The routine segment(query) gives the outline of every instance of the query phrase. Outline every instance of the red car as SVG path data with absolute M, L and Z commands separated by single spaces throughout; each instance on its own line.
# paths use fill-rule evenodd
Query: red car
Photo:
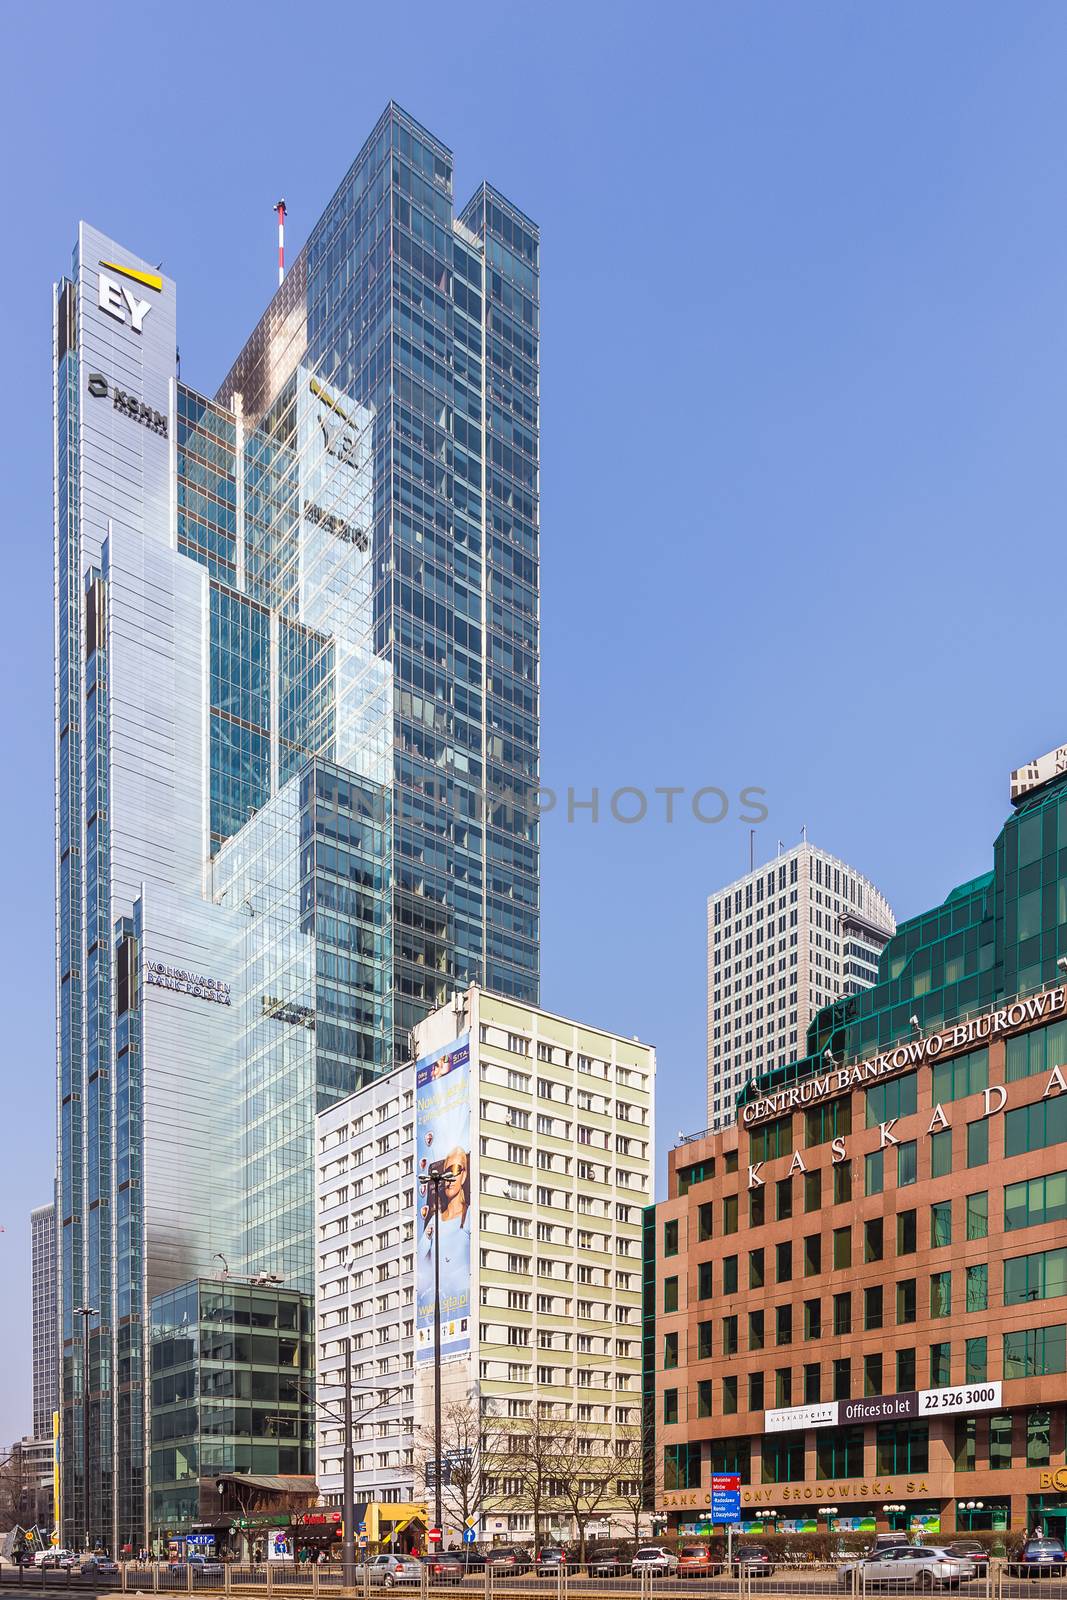
M 710 1575 L 717 1570 L 717 1564 L 713 1562 L 708 1547 L 701 1544 L 690 1544 L 679 1547 L 678 1573 L 679 1577 Z

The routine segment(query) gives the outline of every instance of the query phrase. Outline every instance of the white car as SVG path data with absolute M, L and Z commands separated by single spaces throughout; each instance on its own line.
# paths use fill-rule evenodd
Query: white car
M 81 1557 L 75 1552 L 59 1548 L 51 1548 L 36 1552 L 34 1559 L 35 1567 L 49 1569 L 70 1570 L 80 1563 Z
M 853 1572 L 857 1573 L 860 1587 L 867 1588 L 885 1584 L 906 1585 L 929 1588 L 955 1588 L 976 1575 L 975 1563 L 952 1555 L 943 1547 L 902 1545 L 878 1550 L 866 1557 L 844 1563 L 838 1570 L 838 1585 L 842 1588 L 852 1588 Z
M 679 1560 L 677 1555 L 663 1546 L 646 1545 L 638 1548 L 631 1562 L 631 1573 L 637 1575 L 644 1571 L 674 1574 L 678 1572 Z

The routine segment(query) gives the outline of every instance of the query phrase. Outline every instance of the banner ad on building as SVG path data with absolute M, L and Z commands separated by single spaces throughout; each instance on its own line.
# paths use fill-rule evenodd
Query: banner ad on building
M 439 1251 L 441 1344 L 442 1358 L 468 1353 L 470 1345 L 471 1291 L 470 1072 L 470 1036 L 467 1032 L 438 1051 L 416 1061 L 416 1119 L 418 1198 L 416 1288 L 416 1361 L 432 1360 L 434 1349 L 435 1252 Z M 431 1181 L 437 1172 L 445 1175 L 437 1186 Z

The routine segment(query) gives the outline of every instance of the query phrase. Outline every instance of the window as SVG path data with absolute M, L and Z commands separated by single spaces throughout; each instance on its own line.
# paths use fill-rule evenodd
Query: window
M 930 1317 L 936 1319 L 951 1316 L 951 1286 L 952 1276 L 949 1270 L 930 1275 Z
M 951 1202 L 946 1201 L 933 1204 L 930 1209 L 930 1248 L 939 1248 L 952 1244 L 952 1211 Z
M 847 1357 L 833 1360 L 833 1399 L 838 1400 L 851 1398 L 851 1360 Z
M 736 1293 L 738 1288 L 738 1258 L 735 1254 L 722 1259 L 722 1294 L 726 1296 Z
M 896 1355 L 896 1389 L 898 1393 L 906 1393 L 916 1389 L 916 1363 L 914 1347 L 897 1350 Z
M 884 1188 L 884 1151 L 879 1150 L 867 1154 L 865 1158 L 865 1194 L 869 1196 L 882 1193 Z
M 965 1276 L 965 1308 L 967 1312 L 988 1310 L 988 1266 L 984 1263 L 967 1266 Z
M 762 1444 L 762 1483 L 785 1483 L 802 1480 L 804 1476 L 804 1433 L 784 1433 L 778 1435 L 764 1436 Z
M 1064 1063 L 1067 1059 L 1067 1025 L 1062 1021 L 1009 1039 L 1006 1044 L 1005 1057 L 1005 1082 L 1014 1082 L 1039 1072 L 1050 1072 L 1055 1065 Z
M 755 1372 L 748 1375 L 748 1410 L 753 1411 L 763 1410 L 764 1406 L 764 1376 L 762 1372 Z
M 950 1174 L 952 1170 L 952 1131 L 949 1127 L 930 1136 L 931 1168 L 931 1178 L 937 1178 Z
M 851 1266 L 852 1254 L 852 1233 L 850 1225 L 833 1230 L 833 1265 L 836 1270 Z
M 1067 1170 L 1007 1185 L 1004 1191 L 1004 1226 L 1006 1232 L 1047 1222 L 1067 1220 Z
M 883 1391 L 883 1364 L 881 1354 L 866 1354 L 863 1359 L 864 1367 L 864 1396 L 880 1395 Z
M 713 1207 L 711 1202 L 706 1202 L 699 1205 L 697 1213 L 697 1234 L 698 1242 L 705 1242 L 712 1237 L 713 1221 Z
M 712 1385 L 711 1380 L 699 1380 L 697 1386 L 697 1417 L 710 1417 L 712 1413 Z
M 1003 1335 L 1003 1375 L 1005 1379 L 1063 1373 L 1067 1368 L 1067 1323 L 1043 1327 L 1019 1330 Z
M 765 1333 L 765 1323 L 764 1312 L 761 1310 L 748 1313 L 748 1342 L 750 1350 L 759 1350 L 764 1347 Z
M 826 1480 L 861 1478 L 863 1473 L 863 1427 L 828 1429 L 817 1433 L 816 1464 L 817 1479 Z
M 792 1305 L 784 1305 L 776 1308 L 775 1315 L 775 1338 L 777 1346 L 786 1345 L 792 1343 Z
M 864 1261 L 869 1263 L 883 1259 L 883 1218 L 870 1219 L 864 1223 Z
M 940 1342 L 930 1345 L 929 1384 L 931 1388 L 946 1386 L 951 1383 L 951 1342 Z
M 667 1490 L 700 1488 L 701 1454 L 699 1442 L 666 1446 L 664 1450 L 663 1485 Z
M 664 1296 L 663 1307 L 665 1313 L 677 1311 L 679 1306 L 679 1280 L 677 1276 L 671 1276 L 664 1279 Z
M 738 1228 L 738 1198 L 735 1194 L 726 1196 L 722 1200 L 723 1225 L 722 1230 L 723 1234 L 729 1234 L 736 1233 Z
M 1039 1408 L 1026 1412 L 1026 1461 L 1028 1467 L 1047 1467 L 1051 1461 L 1051 1414 L 1047 1408 Z
M 663 1366 L 665 1370 L 677 1368 L 679 1357 L 679 1335 L 677 1331 L 664 1334 L 663 1359 Z
M 988 1192 L 980 1192 L 966 1197 L 966 1236 L 969 1241 L 988 1237 Z
M 724 1169 L 727 1174 L 735 1174 L 738 1170 L 738 1151 L 735 1149 L 726 1152 L 724 1156 Z
M 928 1472 L 929 1466 L 928 1424 L 913 1423 L 879 1424 L 876 1434 L 876 1470 L 879 1475 L 889 1475 Z
M 917 1181 L 917 1141 L 907 1141 L 900 1143 L 897 1147 L 897 1186 L 901 1187 L 913 1184 Z
M 989 1470 L 1009 1470 L 1012 1463 L 1012 1421 L 1011 1414 L 993 1414 L 989 1421 Z
M 804 1237 L 804 1277 L 816 1275 L 822 1271 L 821 1252 L 821 1235 L 815 1234 Z
M 769 1161 L 793 1153 L 792 1116 L 787 1116 L 769 1122 L 751 1132 L 749 1144 L 749 1162 Z
M 865 1121 L 868 1128 L 875 1127 L 889 1120 L 902 1118 L 914 1113 L 917 1108 L 917 1077 L 914 1073 L 872 1087 L 866 1091 L 866 1104 Z
M 822 1176 L 821 1169 L 807 1172 L 804 1176 L 804 1206 L 805 1214 L 821 1210 L 822 1198 Z
M 804 1301 L 803 1309 L 804 1335 L 804 1340 L 817 1340 L 821 1338 L 821 1302 L 817 1299 Z
M 749 1288 L 763 1287 L 765 1278 L 765 1254 L 762 1247 L 749 1252 Z
M 833 1167 L 833 1201 L 834 1205 L 850 1202 L 852 1197 L 852 1164 L 850 1160 L 844 1160 Z
M 679 1408 L 678 1391 L 675 1387 L 663 1391 L 663 1421 L 665 1425 L 672 1425 L 679 1422 Z
M 803 1371 L 803 1403 L 807 1405 L 819 1404 L 821 1397 L 821 1367 L 819 1363 L 805 1364 Z
M 722 1410 L 724 1415 L 737 1413 L 738 1408 L 738 1380 L 736 1375 L 726 1375 L 722 1381 Z
M 712 1323 L 709 1319 L 697 1323 L 697 1353 L 698 1359 L 709 1359 L 712 1355 Z
M 897 1254 L 902 1255 L 915 1253 L 917 1246 L 917 1214 L 915 1210 L 911 1209 L 897 1214 Z
M 776 1220 L 784 1220 L 791 1218 L 793 1214 L 792 1178 L 787 1177 L 777 1181 L 776 1186 Z
M 1004 1305 L 1010 1305 L 1067 1295 L 1067 1248 L 1060 1247 L 1046 1251 L 1004 1260 Z
M 749 1191 L 749 1226 L 753 1228 L 763 1226 L 766 1218 L 766 1186 L 761 1186 Z
M 780 1283 L 790 1281 L 792 1277 L 792 1255 L 791 1244 L 788 1240 L 776 1244 L 776 1282 Z
M 826 1143 L 837 1137 L 849 1134 L 852 1130 L 851 1111 L 851 1099 L 846 1097 L 806 1110 L 805 1115 L 805 1146 L 809 1148 Z
M 989 1076 L 988 1066 L 989 1062 L 988 1047 L 943 1062 L 935 1062 L 932 1069 L 932 1101 L 934 1105 L 947 1103 L 982 1091 L 988 1086 Z
M 790 1368 L 778 1368 L 775 1372 L 775 1403 L 777 1407 L 789 1407 L 792 1403 L 792 1373 Z
M 679 1224 L 677 1218 L 665 1222 L 663 1232 L 663 1256 L 672 1256 L 678 1254 L 679 1242 Z
M 1060 1095 L 1048 1100 L 1044 1100 L 1006 1112 L 1004 1118 L 1005 1141 L 1004 1152 L 1007 1158 L 1067 1140 L 1067 1095 Z
M 738 1319 L 736 1315 L 730 1315 L 722 1318 L 722 1355 L 731 1356 L 737 1353 L 738 1347 Z
M 834 1294 L 833 1309 L 833 1326 L 835 1336 L 849 1335 L 852 1330 L 852 1298 L 850 1292 Z
M 916 1279 L 911 1279 L 897 1281 L 896 1290 L 896 1320 L 898 1325 L 908 1324 L 916 1321 Z
M 874 1285 L 864 1289 L 864 1327 L 866 1332 L 883 1327 L 883 1285 Z
M 988 1160 L 988 1119 L 981 1119 L 967 1124 L 966 1135 L 966 1163 L 968 1168 L 986 1164 Z
M 711 1298 L 713 1291 L 713 1263 L 709 1261 L 698 1263 L 698 1273 L 697 1296 L 700 1300 Z
M 977 1429 L 976 1418 L 957 1418 L 955 1428 L 954 1464 L 957 1471 L 964 1472 L 974 1471 L 976 1466 L 976 1443 Z
M 965 1341 L 965 1382 L 970 1383 L 986 1382 L 988 1372 L 987 1349 L 987 1339 L 983 1337 L 970 1338 Z

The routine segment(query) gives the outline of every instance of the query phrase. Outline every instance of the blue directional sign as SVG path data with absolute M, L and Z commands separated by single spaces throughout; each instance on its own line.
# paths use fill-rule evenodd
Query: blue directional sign
M 476 1541 L 476 1534 L 475 1529 L 467 1527 L 463 1533 L 463 1542 L 470 1545 Z
M 711 1521 L 718 1524 L 732 1524 L 740 1521 L 740 1477 L 736 1474 L 712 1474 Z

